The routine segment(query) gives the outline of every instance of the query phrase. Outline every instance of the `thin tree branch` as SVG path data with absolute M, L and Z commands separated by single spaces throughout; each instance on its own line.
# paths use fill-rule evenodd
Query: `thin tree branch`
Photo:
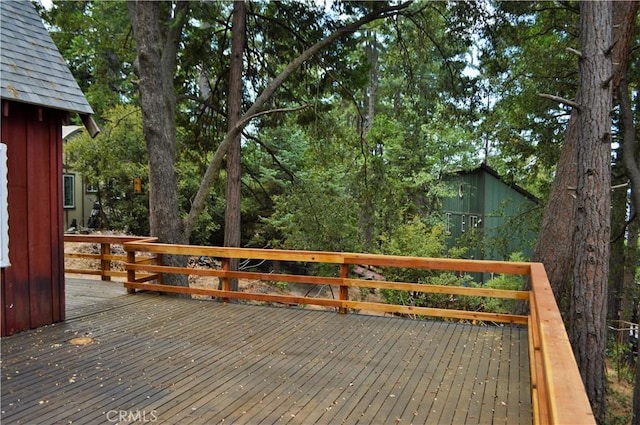
M 256 113 L 250 116 L 241 119 L 235 126 L 241 130 L 247 125 L 249 121 L 260 116 L 274 113 L 287 112 L 293 112 L 305 109 L 311 106 L 311 104 L 306 104 L 295 107 L 287 108 L 279 108 L 262 111 Z
M 281 162 L 277 156 L 276 152 L 267 145 L 261 140 L 257 137 L 252 135 L 243 133 L 244 136 L 252 140 L 264 148 L 267 152 L 272 158 L 275 163 L 289 176 L 291 182 L 295 182 L 295 176 L 293 172 L 287 167 L 283 164 Z
M 625 223 L 619 234 L 614 238 L 610 241 L 610 243 L 614 243 L 625 236 L 627 232 L 627 229 L 632 222 L 637 219 L 637 215 L 634 211 L 634 213 Z
M 288 77 L 301 67 L 306 61 L 341 37 L 352 33 L 367 23 L 394 15 L 412 5 L 412 0 L 398 5 L 381 8 L 348 25 L 342 27 L 310 47 L 288 64 L 278 76 L 272 80 L 249 108 L 241 117 L 237 125 L 230 129 L 214 154 L 208 166 L 192 204 L 191 209 L 184 222 L 185 234 L 188 239 L 198 216 L 203 211 L 210 188 L 219 172 L 221 163 L 230 143 L 249 122 L 251 117 L 257 116 L 261 109 Z
M 581 52 L 575 49 L 568 47 L 567 46 L 566 51 L 574 54 L 580 58 L 583 58 L 583 56 Z
M 629 182 L 627 182 L 620 184 L 616 185 L 612 185 L 611 189 L 613 190 L 621 188 L 624 188 L 629 186 Z
M 543 93 L 538 93 L 538 96 L 544 98 L 560 103 L 561 103 L 579 110 L 580 106 L 575 102 L 571 100 L 565 99 L 561 97 Z

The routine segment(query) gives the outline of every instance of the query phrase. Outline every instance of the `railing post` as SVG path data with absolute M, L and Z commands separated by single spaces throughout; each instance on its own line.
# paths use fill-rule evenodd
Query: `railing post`
M 135 282 L 136 280 L 136 273 L 135 269 L 127 267 L 127 281 L 130 282 Z M 131 264 L 135 264 L 136 260 L 135 255 L 135 251 L 127 251 L 127 263 Z M 135 288 L 127 288 L 127 293 L 130 294 L 135 294 L 136 292 Z
M 101 243 L 100 260 L 101 264 L 100 268 L 101 272 L 101 281 L 110 281 L 111 277 L 105 273 L 111 270 L 110 265 L 111 261 L 109 259 L 105 259 L 105 256 L 112 254 L 110 248 L 110 243 L 105 243 Z
M 231 287 L 230 283 L 230 279 L 225 274 L 221 279 L 221 289 L 224 291 L 230 291 Z M 228 258 L 223 258 L 221 261 L 221 268 L 224 272 L 228 272 L 230 269 L 230 259 Z M 223 303 L 228 303 L 231 299 L 224 297 L 226 298 L 222 298 Z
M 348 286 L 341 285 L 339 289 L 339 299 L 342 301 L 348 301 Z M 340 265 L 340 279 L 344 279 L 348 278 L 349 272 L 349 264 L 344 263 Z M 338 312 L 341 314 L 347 314 L 347 307 L 340 307 Z

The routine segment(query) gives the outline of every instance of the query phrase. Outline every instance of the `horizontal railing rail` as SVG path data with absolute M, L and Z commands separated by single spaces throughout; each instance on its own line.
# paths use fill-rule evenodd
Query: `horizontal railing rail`
M 127 272 L 124 267 L 127 260 L 126 252 L 124 251 L 123 244 L 127 242 L 138 241 L 153 241 L 157 238 L 128 236 L 108 235 L 100 235 L 64 234 L 65 251 L 64 255 L 65 259 L 78 259 L 81 265 L 74 267 L 65 265 L 65 274 L 72 274 L 98 276 L 104 281 L 110 281 L 112 277 L 127 278 Z M 71 246 L 75 244 L 90 244 L 95 247 L 95 252 L 75 252 L 71 250 Z M 152 257 L 139 257 L 136 261 L 142 264 L 152 264 L 156 262 L 156 258 Z M 121 254 L 116 254 L 112 253 L 114 247 L 121 247 Z
M 531 386 L 534 423 L 567 424 L 596 424 L 558 307 L 556 303 L 543 265 L 539 263 L 447 259 L 330 252 L 252 249 L 163 244 L 148 239 L 136 240 L 121 241 L 127 256 L 125 264 L 127 276 L 124 285 L 131 292 L 142 290 L 217 297 L 223 300 L 244 299 L 289 304 L 316 305 L 332 307 L 345 314 L 351 309 L 474 321 L 511 323 L 528 326 Z M 521 275 L 530 278 L 531 291 L 512 291 L 477 287 L 449 286 L 365 279 L 350 276 L 353 269 L 369 266 L 451 271 L 456 272 L 479 272 Z M 349 299 L 349 288 L 379 289 L 517 300 L 529 303 L 529 315 L 522 315 L 386 304 L 379 302 L 368 302 Z M 231 291 L 230 280 L 234 278 L 317 285 L 331 285 L 339 288 L 337 299 Z M 336 266 L 335 276 L 316 276 L 301 274 L 252 271 L 231 271 L 230 264 L 234 259 L 306 263 L 323 263 Z M 221 281 L 220 289 L 213 289 L 162 284 L 164 276 L 173 274 L 216 277 Z M 219 268 L 199 268 L 162 265 L 162 258 L 167 255 L 217 259 Z M 154 258 L 153 263 L 145 259 Z
M 211 296 L 226 299 L 247 299 L 288 304 L 299 304 L 335 307 L 344 314 L 350 309 L 471 320 L 527 324 L 527 316 L 507 314 L 379 303 L 350 300 L 348 290 L 352 287 L 367 289 L 376 288 L 415 292 L 526 300 L 530 297 L 528 291 L 512 291 L 496 289 L 446 286 L 349 278 L 350 266 L 359 265 L 425 269 L 430 270 L 481 271 L 483 263 L 476 261 L 462 262 L 458 260 L 360 254 L 262 249 L 212 247 L 132 242 L 124 245 L 128 253 L 142 252 L 160 255 L 179 255 L 189 257 L 212 257 L 221 260 L 221 268 L 217 270 L 197 269 L 182 267 L 128 263 L 127 268 L 131 273 L 125 285 L 129 289 L 144 289 L 165 292 Z M 316 285 L 330 285 L 339 287 L 338 299 L 269 294 L 257 294 L 230 290 L 229 282 L 231 278 L 263 280 Z M 324 263 L 339 266 L 339 276 L 313 276 L 298 274 L 231 271 L 229 264 L 232 259 L 253 259 L 308 263 Z M 213 276 L 221 279 L 221 289 L 211 289 L 164 285 L 154 285 L 137 281 L 136 274 L 139 270 L 149 273 Z M 526 274 L 529 266 L 525 263 L 490 262 L 494 271 L 500 273 Z

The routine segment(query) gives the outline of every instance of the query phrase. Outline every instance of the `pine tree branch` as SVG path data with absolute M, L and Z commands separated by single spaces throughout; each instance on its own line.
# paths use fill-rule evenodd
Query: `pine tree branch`
M 538 96 L 547 99 L 566 105 L 579 110 L 580 106 L 575 102 L 571 100 L 565 99 L 561 97 L 543 93 L 538 93 Z
M 575 49 L 568 47 L 567 46 L 566 51 L 567 51 L 574 54 L 580 58 L 584 57 L 583 56 L 581 52 Z
M 235 127 L 241 130 L 252 120 L 257 117 L 265 115 L 274 113 L 289 112 L 293 112 L 305 109 L 311 106 L 311 104 L 306 104 L 295 107 L 285 108 L 279 108 L 262 111 L 256 113 L 250 116 L 247 116 L 243 118 L 237 123 Z
M 186 237 L 188 238 L 198 217 L 203 210 L 211 187 L 220 169 L 223 158 L 231 142 L 254 117 L 261 113 L 262 108 L 289 76 L 302 66 L 306 61 L 338 39 L 354 32 L 364 25 L 373 21 L 395 15 L 410 6 L 413 2 L 409 1 L 393 6 L 383 7 L 372 12 L 360 19 L 350 24 L 343 26 L 307 49 L 285 67 L 279 75 L 270 81 L 264 90 L 242 116 L 236 125 L 228 131 L 225 137 L 218 147 L 211 160 L 204 175 L 198 190 L 193 200 L 189 214 L 185 219 L 184 227 Z

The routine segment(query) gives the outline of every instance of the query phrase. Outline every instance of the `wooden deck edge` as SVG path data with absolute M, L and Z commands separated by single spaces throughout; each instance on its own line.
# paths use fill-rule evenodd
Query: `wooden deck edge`
M 539 370 L 538 379 L 538 392 L 547 405 L 549 423 L 562 424 L 566 423 L 595 425 L 596 421 L 571 347 L 565 327 L 543 265 L 539 263 L 532 263 L 531 268 L 535 312 L 534 323 L 537 325 L 529 329 L 539 338 L 540 349 L 536 351 L 536 359 Z M 544 384 L 544 393 L 540 393 L 543 386 Z

